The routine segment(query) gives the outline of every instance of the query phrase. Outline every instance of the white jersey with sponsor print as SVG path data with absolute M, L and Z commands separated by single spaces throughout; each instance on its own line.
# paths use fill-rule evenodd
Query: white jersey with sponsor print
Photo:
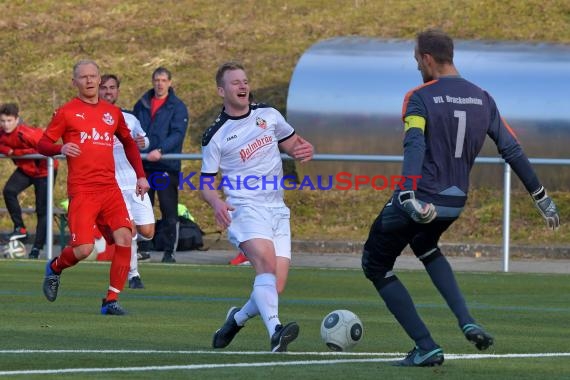
M 135 172 L 128 160 L 125 154 L 123 145 L 115 135 L 113 145 L 113 151 L 115 163 L 115 176 L 118 184 L 121 190 L 127 190 L 136 188 L 137 177 Z M 138 119 L 132 114 L 127 112 L 123 112 L 124 118 L 133 138 L 138 135 L 146 136 L 146 134 L 142 128 Z
M 223 190 L 227 198 L 228 203 L 235 205 L 254 204 L 275 207 L 284 205 L 282 180 L 283 176 L 282 163 L 278 144 L 294 134 L 294 130 L 286 121 L 279 111 L 266 105 L 260 104 L 251 104 L 249 113 L 241 117 L 235 118 L 222 112 L 213 124 L 205 131 L 202 142 L 202 174 L 200 186 L 204 187 L 207 180 L 220 171 L 222 176 L 218 178 L 217 187 Z

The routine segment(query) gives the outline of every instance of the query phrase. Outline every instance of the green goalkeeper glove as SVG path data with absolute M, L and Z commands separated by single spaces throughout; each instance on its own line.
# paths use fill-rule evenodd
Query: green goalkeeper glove
M 547 195 L 546 191 L 542 185 L 540 188 L 531 194 L 534 202 L 539 212 L 545 220 L 548 228 L 555 230 L 559 227 L 560 224 L 558 211 L 556 206 L 552 199 Z

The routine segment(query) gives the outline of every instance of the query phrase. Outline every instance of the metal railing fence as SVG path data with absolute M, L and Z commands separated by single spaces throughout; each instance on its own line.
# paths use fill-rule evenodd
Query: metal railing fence
M 504 168 L 503 177 L 503 221 L 502 225 L 503 231 L 503 272 L 509 272 L 510 249 L 510 218 L 511 206 L 510 202 L 511 194 L 511 171 L 510 167 L 502 158 L 496 157 L 478 157 L 475 162 L 477 164 L 502 164 Z M 47 214 L 51 216 L 47 220 L 46 257 L 50 260 L 53 256 L 53 197 L 54 175 L 54 159 L 65 159 L 64 156 L 47 157 L 38 154 L 15 157 L 8 157 L 0 154 L 0 158 L 10 158 L 23 159 L 27 158 L 38 159 L 47 159 L 48 169 L 47 204 Z M 335 154 L 315 154 L 313 160 L 318 161 L 374 162 L 385 163 L 395 163 L 403 161 L 403 156 L 387 155 L 357 155 Z M 570 159 L 528 158 L 532 165 L 563 166 L 570 166 Z M 162 156 L 162 160 L 201 160 L 201 154 L 182 154 L 166 154 Z M 291 159 L 288 155 L 282 154 L 283 159 Z M 143 154 L 141 158 L 145 159 L 147 155 Z

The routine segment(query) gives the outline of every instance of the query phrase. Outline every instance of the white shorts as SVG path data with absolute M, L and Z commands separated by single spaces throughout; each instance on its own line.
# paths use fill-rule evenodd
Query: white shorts
M 237 206 L 235 211 L 230 212 L 232 221 L 228 229 L 228 240 L 238 248 L 242 242 L 257 238 L 272 240 L 274 244 L 276 255 L 285 258 L 291 259 L 290 209 L 286 206 L 278 207 L 250 206 L 247 205 L 243 206 Z
M 136 226 L 141 225 L 154 224 L 155 220 L 153 208 L 148 195 L 145 193 L 143 200 L 135 192 L 135 190 L 122 190 L 122 194 L 130 217 L 134 222 Z

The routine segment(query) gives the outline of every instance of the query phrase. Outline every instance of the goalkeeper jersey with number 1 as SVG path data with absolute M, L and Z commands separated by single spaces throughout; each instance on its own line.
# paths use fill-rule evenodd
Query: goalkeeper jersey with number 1
M 412 151 L 417 143 L 425 149 L 423 161 L 403 164 L 407 171 L 404 175 L 421 175 L 416 192 L 417 198 L 423 201 L 450 207 L 463 207 L 466 201 L 469 188 L 469 174 L 487 136 L 493 140 L 502 156 L 508 163 L 523 158 L 528 162 L 514 132 L 501 117 L 494 100 L 488 93 L 472 83 L 458 76 L 447 76 L 428 82 L 408 92 L 405 98 L 402 111 L 403 120 L 410 116 L 418 116 L 425 119 L 425 128 L 423 132 L 423 141 L 404 141 Z M 538 182 L 535 174 L 529 164 L 518 174 L 523 182 L 530 185 Z

